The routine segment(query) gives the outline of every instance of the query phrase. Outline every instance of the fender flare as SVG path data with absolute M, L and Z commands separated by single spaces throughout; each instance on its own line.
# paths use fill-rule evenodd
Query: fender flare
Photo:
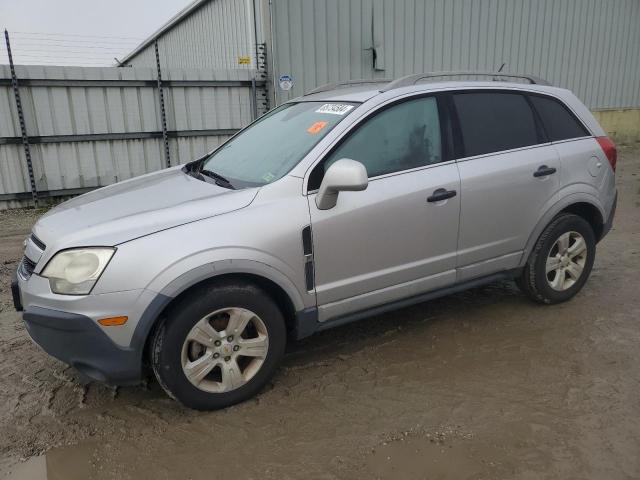
M 284 274 L 270 265 L 253 260 L 239 259 L 241 260 L 221 260 L 201 265 L 186 272 L 177 277 L 164 287 L 157 294 L 144 311 L 137 324 L 132 337 L 130 348 L 137 350 L 142 357 L 148 336 L 163 310 L 179 295 L 200 282 L 226 274 L 249 274 L 261 277 L 274 283 L 280 287 L 290 299 L 295 311 L 301 311 L 305 309 L 303 298 L 293 282 Z
M 555 216 L 568 207 L 574 204 L 581 203 L 586 203 L 595 207 L 599 212 L 603 221 L 607 218 L 603 207 L 600 203 L 597 197 L 589 193 L 583 192 L 577 192 L 562 197 L 559 201 L 554 204 L 540 217 L 527 241 L 521 258 L 519 263 L 519 267 L 524 267 L 534 246 L 542 232 Z

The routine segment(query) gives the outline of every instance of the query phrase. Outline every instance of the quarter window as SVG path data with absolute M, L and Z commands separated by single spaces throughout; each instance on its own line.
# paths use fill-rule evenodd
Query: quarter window
M 533 112 L 524 96 L 516 93 L 496 92 L 470 92 L 453 94 L 453 100 L 458 116 L 464 147 L 465 156 L 473 156 L 539 144 L 538 132 Z
M 543 123 L 545 130 L 550 141 L 556 141 L 582 137 L 589 135 L 588 131 L 585 128 L 565 106 L 555 99 L 536 95 L 529 96 L 535 109 L 538 113 Z
M 309 190 L 318 189 L 324 173 L 333 162 L 343 158 L 347 158 L 359 161 L 366 167 L 369 177 L 405 170 L 437 163 L 442 161 L 442 146 L 437 101 L 434 97 L 426 97 L 402 102 L 385 109 L 360 125 L 312 172 L 309 184 Z

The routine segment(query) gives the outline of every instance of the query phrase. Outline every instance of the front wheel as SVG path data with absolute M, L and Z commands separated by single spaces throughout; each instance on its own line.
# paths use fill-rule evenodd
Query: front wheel
M 567 301 L 579 292 L 587 280 L 591 271 L 595 257 L 596 245 L 594 232 L 589 223 L 581 217 L 573 214 L 561 214 L 552 221 L 543 232 L 536 243 L 529 259 L 517 283 L 521 290 L 537 302 L 548 304 L 553 304 Z
M 157 331 L 152 341 L 152 366 L 158 380 L 167 393 L 188 407 L 201 410 L 219 409 L 245 400 L 258 393 L 274 374 L 284 354 L 286 339 L 285 321 L 280 310 L 271 297 L 254 285 L 233 282 L 197 288 L 170 309 L 164 322 Z

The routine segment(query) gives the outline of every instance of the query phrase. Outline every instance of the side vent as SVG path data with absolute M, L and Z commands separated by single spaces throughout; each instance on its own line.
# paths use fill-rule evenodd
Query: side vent
M 312 291 L 314 288 L 314 269 L 313 248 L 311 226 L 306 226 L 302 231 L 302 240 L 304 257 L 305 267 L 305 278 L 307 291 Z
M 303 229 L 302 234 L 303 250 L 305 257 L 313 254 L 312 240 L 311 233 L 311 227 L 307 226 Z

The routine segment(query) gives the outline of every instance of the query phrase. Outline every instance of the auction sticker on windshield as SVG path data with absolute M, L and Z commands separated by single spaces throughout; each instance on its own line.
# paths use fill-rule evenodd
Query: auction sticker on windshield
M 315 113 L 323 113 L 330 114 L 343 115 L 350 111 L 355 106 L 347 104 L 323 104 Z
M 316 122 L 307 129 L 307 132 L 312 134 L 316 134 L 320 132 L 327 124 L 327 122 L 325 121 L 320 121 Z

